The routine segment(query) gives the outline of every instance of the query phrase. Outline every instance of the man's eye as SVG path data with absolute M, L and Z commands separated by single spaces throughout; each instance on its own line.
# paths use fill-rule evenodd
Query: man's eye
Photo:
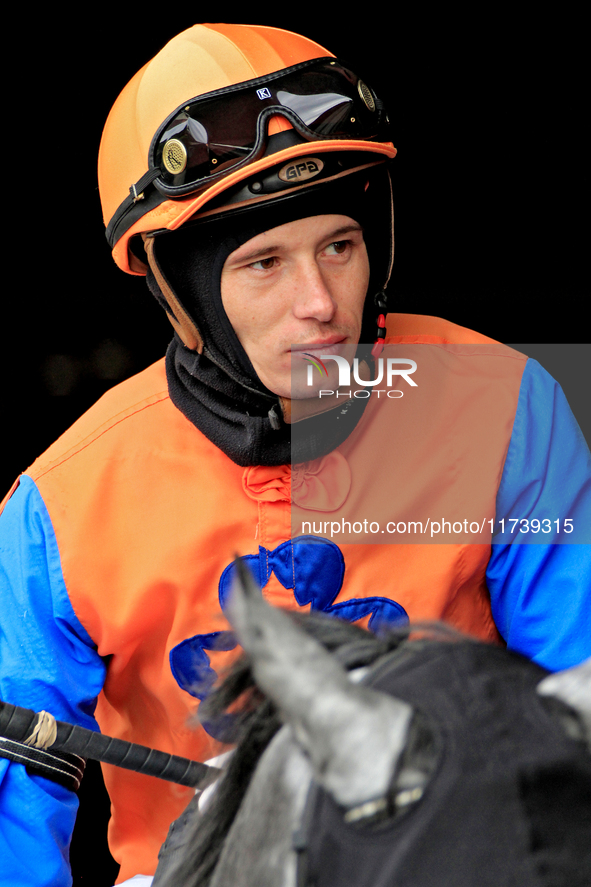
M 269 257 L 256 261 L 249 266 L 257 270 L 269 270 L 274 266 L 276 261 L 275 257 Z
M 341 241 L 336 241 L 330 244 L 326 251 L 331 252 L 334 254 L 340 255 L 344 254 L 349 246 L 350 242 L 346 240 Z

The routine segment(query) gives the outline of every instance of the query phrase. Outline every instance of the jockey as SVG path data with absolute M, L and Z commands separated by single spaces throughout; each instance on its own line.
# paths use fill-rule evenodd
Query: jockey
M 364 625 L 442 619 L 475 636 L 507 645 L 551 669 L 566 668 L 591 655 L 589 530 L 591 471 L 589 451 L 559 387 L 538 364 L 482 335 L 438 318 L 388 313 L 387 287 L 394 257 L 390 165 L 395 155 L 387 113 L 373 87 L 316 42 L 275 28 L 207 23 L 182 32 L 141 69 L 120 94 L 106 122 L 99 154 L 99 186 L 108 243 L 121 270 L 145 278 L 175 330 L 165 359 L 111 390 L 15 482 L 2 511 L 0 699 L 118 737 L 202 761 L 219 751 L 216 737 L 188 722 L 236 647 L 224 616 L 237 552 L 243 555 L 272 604 L 298 609 L 312 607 Z M 9 885 L 69 885 L 68 849 L 78 802 L 72 790 L 0 755 L 1 873 Z M 104 769 L 113 809 L 108 838 L 123 880 L 152 875 L 168 826 L 189 802 L 191 790 L 111 767 Z

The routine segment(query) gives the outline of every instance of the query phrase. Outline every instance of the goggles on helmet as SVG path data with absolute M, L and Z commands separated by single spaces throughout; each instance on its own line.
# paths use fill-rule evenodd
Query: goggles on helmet
M 337 139 L 387 140 L 388 119 L 382 104 L 369 87 L 335 58 L 322 58 L 305 62 L 286 69 L 192 99 L 170 115 L 155 135 L 150 150 L 150 168 L 161 171 L 154 183 L 159 192 L 173 199 L 186 196 L 234 170 L 258 159 L 265 152 L 268 120 L 278 114 L 286 118 L 298 133 L 308 140 Z
M 279 114 L 293 126 L 294 136 L 311 142 L 328 141 L 390 143 L 389 121 L 383 104 L 369 87 L 345 65 L 331 56 L 308 61 L 190 99 L 170 114 L 158 129 L 150 145 L 147 171 L 129 190 L 129 195 L 119 206 L 107 225 L 106 236 L 112 248 L 137 220 L 166 200 L 177 200 L 206 191 L 219 180 L 263 158 L 268 152 L 268 121 Z

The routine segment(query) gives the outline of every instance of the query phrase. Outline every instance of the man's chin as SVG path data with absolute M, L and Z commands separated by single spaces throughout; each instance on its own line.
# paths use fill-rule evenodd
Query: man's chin
M 322 391 L 338 389 L 339 385 L 338 370 L 335 364 L 334 369 L 331 365 L 326 376 L 320 377 L 316 372 L 311 380 L 307 373 L 302 371 L 292 374 L 290 389 L 290 399 L 297 400 L 318 399 Z
M 292 352 L 291 361 L 290 388 L 290 397 L 294 400 L 318 399 L 322 391 L 339 389 L 339 376 L 345 368 L 347 372 L 352 365 L 357 345 L 347 342 L 334 345 L 312 346 L 305 352 L 300 350 Z

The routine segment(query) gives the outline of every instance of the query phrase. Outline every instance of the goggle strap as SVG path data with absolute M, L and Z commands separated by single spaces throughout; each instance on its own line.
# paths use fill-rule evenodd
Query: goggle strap
M 107 225 L 105 233 L 108 242 L 112 248 L 125 231 L 147 212 L 164 202 L 167 198 L 150 186 L 161 173 L 159 168 L 149 169 L 134 185 L 129 188 L 129 194 L 120 205 Z M 147 193 L 149 187 L 151 192 Z
M 147 171 L 138 181 L 138 182 L 131 186 L 129 190 L 131 199 L 134 204 L 145 197 L 144 192 L 147 187 L 157 178 L 161 175 L 160 169 L 156 167 Z

